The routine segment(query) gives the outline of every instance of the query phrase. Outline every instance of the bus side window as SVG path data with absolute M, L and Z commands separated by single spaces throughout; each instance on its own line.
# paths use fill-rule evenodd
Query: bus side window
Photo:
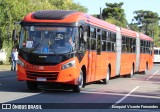
M 97 37 L 97 54 L 100 54 L 101 50 L 101 35 L 98 34 Z
M 97 29 L 97 54 L 101 54 L 101 29 Z
M 158 50 L 154 50 L 154 54 L 158 55 Z
M 95 39 L 91 39 L 91 50 L 96 50 L 96 40 Z
M 79 51 L 80 53 L 84 53 L 85 49 L 86 51 L 86 45 L 85 47 L 86 43 L 84 39 L 84 35 L 87 35 L 83 33 L 85 32 L 84 31 L 82 27 L 80 27 L 79 30 Z
M 150 43 L 151 47 L 150 45 L 151 49 L 151 55 L 152 57 L 153 46 L 153 42 Z
M 86 28 L 87 34 L 88 39 L 90 36 L 90 26 L 87 26 L 87 30 Z
M 107 51 L 111 51 L 111 42 L 107 42 Z
M 90 29 L 91 42 L 91 50 L 96 50 L 96 29 L 92 27 Z
M 124 36 L 122 36 L 122 52 L 126 52 L 127 51 L 126 48 L 126 37 Z
M 101 42 L 102 46 L 102 51 L 106 51 L 106 45 L 107 47 L 106 42 L 107 41 L 103 41 Z
M 86 28 L 87 32 L 87 49 L 90 49 L 91 48 L 91 44 L 90 33 L 90 26 L 87 26 L 87 30 Z

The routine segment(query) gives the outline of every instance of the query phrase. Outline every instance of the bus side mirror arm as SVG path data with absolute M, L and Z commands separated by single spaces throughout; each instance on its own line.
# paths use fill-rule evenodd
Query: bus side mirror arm
M 12 35 L 12 41 L 16 41 L 17 39 L 16 34 L 16 30 L 13 30 Z

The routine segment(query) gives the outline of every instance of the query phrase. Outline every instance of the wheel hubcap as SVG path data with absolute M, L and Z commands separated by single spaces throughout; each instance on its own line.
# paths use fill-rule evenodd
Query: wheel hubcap
M 109 70 L 107 71 L 106 82 L 110 81 L 109 80 Z
M 80 88 L 83 86 L 83 75 L 81 71 L 80 73 L 80 77 L 78 79 L 78 84 Z
M 133 67 L 131 71 L 131 77 L 133 74 Z

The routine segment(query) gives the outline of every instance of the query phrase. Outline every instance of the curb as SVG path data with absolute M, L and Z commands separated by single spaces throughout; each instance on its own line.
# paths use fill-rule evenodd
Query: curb
M 11 71 L 8 69 L 0 69 L 0 71 Z

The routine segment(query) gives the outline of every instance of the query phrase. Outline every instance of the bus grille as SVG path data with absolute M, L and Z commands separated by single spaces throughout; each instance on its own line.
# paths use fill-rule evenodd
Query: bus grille
M 31 79 L 35 79 L 36 81 L 37 77 L 46 78 L 46 80 L 57 80 L 58 74 L 58 72 L 38 72 L 26 71 L 27 74 L 27 78 Z

